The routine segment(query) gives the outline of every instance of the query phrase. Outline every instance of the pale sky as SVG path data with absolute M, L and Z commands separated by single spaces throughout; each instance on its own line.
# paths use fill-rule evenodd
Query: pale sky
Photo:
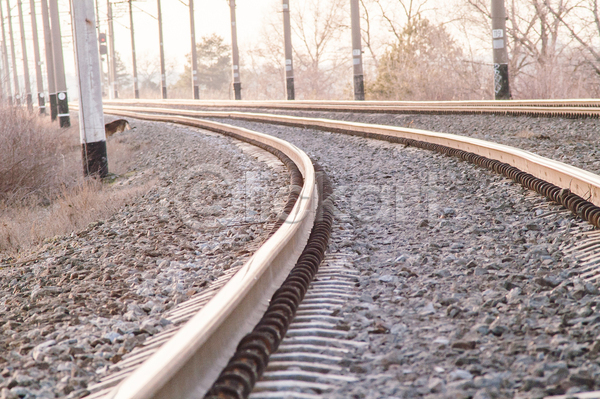
M 177 62 L 176 68 L 183 70 L 184 58 L 191 50 L 188 0 L 161 0 L 161 6 L 163 17 L 163 28 L 165 55 L 166 60 Z M 203 36 L 216 33 L 223 37 L 228 44 L 231 40 L 229 0 L 194 0 L 196 33 L 197 41 Z M 158 55 L 158 48 L 157 7 L 156 0 L 142 0 L 134 3 L 134 24 L 138 57 L 154 54 Z M 265 12 L 270 9 L 273 2 L 280 3 L 280 0 L 236 0 L 237 11 L 238 39 L 240 47 L 247 45 L 253 40 L 259 30 Z M 124 61 L 131 63 L 131 52 L 128 7 L 125 3 L 119 6 L 123 10 L 116 16 L 114 25 L 116 42 L 115 48 L 121 55 Z M 105 1 L 99 0 L 101 7 L 101 19 L 106 7 Z
M 191 50 L 188 0 L 161 0 L 163 19 L 164 48 L 167 67 L 172 66 L 175 71 L 174 78 L 182 71 L 185 64 L 185 57 Z M 134 24 L 138 66 L 146 59 L 155 60 L 158 64 L 159 56 L 158 23 L 156 19 L 157 13 L 157 0 L 134 0 Z M 281 8 L 281 0 L 236 0 L 238 40 L 241 54 L 258 40 L 262 25 L 268 13 Z M 226 43 L 231 43 L 229 0 L 194 0 L 196 32 L 197 42 L 203 36 L 215 33 L 223 37 Z M 128 0 L 112 0 L 114 13 L 115 46 L 127 68 L 131 73 L 131 45 Z M 75 67 L 71 33 L 71 23 L 69 11 L 69 0 L 58 0 L 61 17 L 61 29 L 63 36 L 64 55 L 70 98 L 76 93 Z M 17 55 L 18 71 L 22 81 L 23 67 L 16 5 L 18 0 L 0 0 L 0 4 L 5 7 L 8 1 L 12 9 L 12 21 L 15 34 L 15 48 Z M 29 1 L 23 1 L 23 7 L 28 49 L 29 66 L 33 88 L 35 88 L 35 74 L 29 5 Z M 98 0 L 101 31 L 107 32 L 107 0 Z M 36 0 L 36 9 L 40 42 L 43 43 L 43 26 L 41 18 L 40 3 Z M 42 44 L 41 58 L 43 65 L 45 60 Z M 431 0 L 432 5 L 438 0 Z
M 190 26 L 188 0 L 161 0 L 165 57 L 168 65 L 172 65 L 177 72 L 181 72 L 185 63 L 185 57 L 191 50 Z M 159 60 L 159 49 L 157 11 L 157 0 L 134 0 L 134 23 L 136 48 L 138 64 L 142 58 Z M 218 33 L 230 45 L 231 39 L 229 4 L 228 0 L 194 0 L 196 33 L 197 41 L 203 36 Z M 269 10 L 272 3 L 280 4 L 282 0 L 237 0 L 238 41 L 241 50 L 257 37 L 265 10 Z M 115 48 L 131 73 L 131 43 L 128 5 L 126 0 L 112 0 L 114 13 Z M 58 0 L 63 40 L 65 67 L 70 99 L 76 95 L 75 67 L 69 6 L 69 0 Z M 6 18 L 6 1 L 11 5 L 11 9 L 18 74 L 23 85 L 23 60 L 21 48 L 17 9 L 15 0 L 0 0 Z M 27 43 L 28 61 L 33 92 L 35 92 L 35 73 L 29 1 L 23 1 L 23 9 Z M 40 3 L 36 1 L 36 10 L 42 63 L 45 64 L 43 40 L 43 26 L 41 16 Z M 107 0 L 98 0 L 101 31 L 107 32 Z M 44 86 L 47 91 L 46 80 L 44 70 Z M 7 36 L 9 28 L 5 27 Z

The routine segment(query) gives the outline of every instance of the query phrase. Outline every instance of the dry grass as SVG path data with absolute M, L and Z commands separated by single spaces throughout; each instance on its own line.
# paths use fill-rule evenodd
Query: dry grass
M 84 179 L 79 140 L 79 129 L 75 120 L 74 126 L 68 129 L 60 129 L 57 123 L 51 123 L 48 118 L 42 118 L 17 108 L 0 108 L 0 259 L 10 256 L 19 258 L 45 239 L 60 235 L 66 235 L 85 228 L 89 223 L 106 218 L 113 214 L 124 204 L 147 189 L 148 185 L 110 185 L 91 179 Z M 108 145 L 109 168 L 112 173 L 123 174 L 130 170 L 134 152 L 140 147 L 135 145 L 135 141 L 123 137 L 111 140 Z
M 15 256 L 25 253 L 34 246 L 42 242 L 46 239 L 75 232 L 83 229 L 90 223 L 113 214 L 127 202 L 146 190 L 148 186 L 141 186 L 127 187 L 116 190 L 90 178 L 81 184 L 63 191 L 49 206 L 21 206 L 8 209 L 0 209 L 0 248 L 0 254 Z
M 20 108 L 7 107 L 0 109 L 0 201 L 8 205 L 16 205 L 36 199 L 46 203 L 50 198 L 57 195 L 62 185 L 73 185 L 76 175 L 74 171 L 76 163 L 74 152 L 78 145 L 78 137 L 70 130 L 58 129 L 47 121 L 30 114 Z

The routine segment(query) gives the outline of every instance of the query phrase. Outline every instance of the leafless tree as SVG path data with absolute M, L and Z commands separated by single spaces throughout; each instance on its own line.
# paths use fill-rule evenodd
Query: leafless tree
M 532 97 L 543 98 L 567 97 L 573 90 L 570 75 L 576 73 L 573 63 L 572 39 L 561 25 L 561 21 L 568 21 L 576 6 L 576 1 L 582 2 L 587 0 L 511 0 L 506 2 L 510 78 L 513 95 L 518 98 Z M 489 48 L 491 53 L 491 16 L 489 0 L 466 0 L 465 5 L 467 12 L 463 16 L 466 22 L 472 27 L 471 31 Z
M 261 30 L 255 43 L 245 50 L 242 58 L 241 72 L 244 77 L 243 88 L 245 98 L 257 100 L 280 100 L 285 98 L 285 79 L 283 39 L 283 21 L 280 1 L 274 1 L 265 13 Z
M 549 0 L 543 1 L 549 11 L 561 24 L 568 31 L 570 35 L 578 44 L 584 55 L 584 62 L 590 65 L 598 76 L 600 74 L 600 50 L 598 50 L 600 35 L 600 8 L 597 0 L 582 0 L 572 4 L 567 1 L 552 2 Z
M 317 99 L 340 98 L 339 83 L 342 77 L 349 73 L 351 57 L 349 37 L 345 37 L 349 26 L 348 13 L 348 5 L 346 0 L 307 0 L 295 4 L 298 9 L 292 11 L 292 27 L 294 34 L 294 52 L 296 67 L 296 80 L 300 96 L 306 98 Z M 344 69 L 348 69 L 347 74 Z
M 374 37 L 372 26 L 375 22 L 373 16 L 374 13 L 371 7 L 373 0 L 360 0 L 361 16 L 361 36 L 365 47 L 368 49 L 374 65 L 376 69 L 378 66 L 378 55 L 375 49 Z
M 415 20 L 422 17 L 429 0 L 373 0 L 378 6 L 380 10 L 382 19 L 385 21 L 391 33 L 393 33 L 396 39 L 400 40 L 403 31 L 403 27 L 408 24 L 412 24 Z
M 281 30 L 277 30 L 274 25 L 269 27 L 268 32 L 272 32 L 272 35 L 268 35 L 266 30 L 261 33 L 261 40 L 244 55 L 244 59 L 247 64 L 242 66 L 242 72 L 246 82 L 244 90 L 246 97 L 257 100 L 268 100 L 277 99 L 281 100 L 285 98 L 285 71 L 283 62 L 284 58 L 283 37 Z M 278 21 L 280 26 L 282 26 L 283 21 Z M 273 23 L 272 19 L 269 23 Z
M 158 58 L 151 57 L 149 53 L 144 53 L 138 57 L 137 63 L 138 81 L 139 81 L 140 95 L 143 98 L 161 98 L 160 79 L 160 62 Z M 167 60 L 167 81 L 173 80 L 176 76 L 175 60 Z
M 349 12 L 346 0 L 308 0 L 300 2 L 293 2 L 291 7 L 292 35 L 296 99 L 322 99 L 341 98 L 346 96 L 345 87 L 351 83 L 351 61 L 350 38 L 347 34 L 349 25 Z M 242 71 L 246 77 L 245 90 L 249 98 L 264 99 L 276 98 L 281 100 L 285 94 L 285 80 L 283 38 L 283 21 L 279 3 L 275 3 L 265 19 L 259 41 L 243 57 L 248 60 Z

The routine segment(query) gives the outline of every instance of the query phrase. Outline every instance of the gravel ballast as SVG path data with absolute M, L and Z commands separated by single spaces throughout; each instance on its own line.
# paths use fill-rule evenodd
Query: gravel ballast
M 338 328 L 350 331 L 351 338 L 369 345 L 346 356 L 344 363 L 346 373 L 360 379 L 341 388 L 332 396 L 342 398 L 380 398 L 441 397 L 464 398 L 536 397 L 595 389 L 600 378 L 599 354 L 600 318 L 597 287 L 577 278 L 578 261 L 563 252 L 593 228 L 567 211 L 507 179 L 459 160 L 417 149 L 359 138 L 295 128 L 228 120 L 226 122 L 281 137 L 300 147 L 323 166 L 334 182 L 337 216 L 330 253 L 351 253 L 360 277 L 355 289 L 360 299 L 348 302 L 339 313 L 345 320 Z M 343 236 L 351 232 L 352 239 L 336 237 L 336 229 Z
M 338 328 L 349 331 L 351 339 L 368 344 L 344 356 L 344 372 L 360 381 L 340 387 L 332 396 L 341 398 L 424 397 L 478 398 L 535 397 L 600 388 L 598 288 L 577 278 L 578 261 L 564 251 L 593 228 L 563 209 L 501 177 L 458 160 L 422 150 L 337 134 L 229 120 L 225 122 L 281 137 L 297 145 L 322 164 L 334 183 L 337 211 L 330 253 L 350 253 L 360 276 L 354 289 L 360 299 L 349 301 L 339 313 L 344 319 Z M 149 144 L 139 156 L 136 173 L 115 183 L 141 184 L 156 180 L 155 187 L 114 216 L 70 237 L 59 237 L 42 247 L 37 260 L 17 265 L 3 265 L 0 270 L 1 398 L 46 398 L 84 395 L 89 384 L 105 374 L 108 367 L 153 334 L 173 327 L 162 315 L 178 303 L 199 292 L 226 269 L 247 258 L 268 232 L 263 220 L 274 220 L 278 204 L 285 200 L 288 173 L 276 173 L 242 153 L 226 138 L 199 135 L 186 128 L 137 122 L 136 135 Z M 339 118 L 371 123 L 390 124 L 461 134 L 516 146 L 596 172 L 600 169 L 595 157 L 598 121 L 519 117 L 343 114 L 339 113 L 300 113 L 305 116 Z
M 256 109 L 236 109 L 241 112 L 269 113 L 302 117 L 319 118 L 412 128 L 454 134 L 486 140 L 519 148 L 596 173 L 600 173 L 600 148 L 598 144 L 598 138 L 600 134 L 600 120 L 596 118 L 573 119 L 553 117 L 510 116 L 502 115 L 472 115 L 468 114 L 442 115 L 330 112 Z M 205 109 L 209 111 L 217 109 Z
M 104 375 L 109 367 L 150 336 L 175 326 L 162 316 L 176 305 L 201 292 L 228 269 L 243 264 L 267 237 L 271 226 L 287 199 L 289 176 L 283 165 L 272 168 L 243 153 L 235 140 L 174 125 L 129 121 L 137 129 L 114 135 L 107 143 L 124 137 L 139 144 L 134 170 L 116 180 L 115 185 L 130 186 L 148 186 L 145 193 L 129 203 L 111 218 L 93 223 L 85 230 L 49 240 L 26 262 L 0 264 L 0 397 L 4 399 L 27 398 L 81 397 L 87 393 L 86 387 Z

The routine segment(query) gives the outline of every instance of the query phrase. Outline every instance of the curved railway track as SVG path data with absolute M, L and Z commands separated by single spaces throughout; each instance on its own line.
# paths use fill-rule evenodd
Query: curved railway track
M 288 166 L 292 173 L 292 195 L 286 206 L 284 218 L 278 223 L 271 238 L 236 272 L 223 277 L 217 283 L 217 288 L 177 309 L 170 316 L 174 318 L 188 316 L 189 320 L 178 332 L 157 337 L 147 345 L 151 348 L 160 345 L 159 349 L 133 371 L 129 377 L 109 393 L 110 397 L 163 397 L 167 398 L 203 395 L 236 348 L 237 344 L 263 316 L 270 298 L 274 303 L 277 297 L 271 297 L 287 277 L 309 238 L 309 234 L 313 226 L 317 200 L 316 179 L 312 163 L 302 151 L 281 140 L 258 133 L 213 122 L 201 122 L 187 118 L 165 118 L 155 117 L 154 120 L 169 121 L 207 129 L 237 138 L 273 152 Z M 97 387 L 109 386 L 123 377 L 123 375 L 112 376 Z M 276 308 L 272 318 L 281 317 L 282 310 Z M 192 378 L 190 373 L 199 373 L 204 378 Z M 254 333 L 260 337 L 269 334 L 259 331 Z M 128 361 L 135 364 L 135 358 Z M 107 395 L 106 391 L 97 395 Z
M 119 115 L 164 121 L 177 119 L 186 124 L 196 123 L 192 117 L 226 118 L 301 127 L 343 133 L 433 150 L 472 162 L 508 177 L 566 207 L 598 227 L 600 215 L 599 203 L 600 178 L 590 173 L 516 149 L 472 139 L 415 130 L 303 118 L 230 112 L 201 112 L 177 109 L 150 109 L 117 107 L 113 104 L 107 106 L 106 111 Z M 334 384 L 322 384 L 324 372 L 336 381 L 336 349 L 338 355 L 344 351 L 343 344 L 335 345 L 334 353 L 322 354 L 328 348 L 327 339 L 343 340 L 345 334 L 336 329 L 336 310 L 327 308 L 324 313 L 311 314 L 311 307 L 328 301 L 309 291 L 308 298 L 316 302 L 307 304 L 307 309 L 300 307 L 298 326 L 292 324 L 288 334 L 293 342 L 284 343 L 268 370 L 267 379 L 259 382 L 253 397 L 281 397 L 278 391 L 286 389 L 286 379 L 288 374 L 296 374 L 296 385 L 301 381 L 309 386 L 308 390 L 314 392 L 327 392 Z M 318 280 L 328 287 L 320 292 L 326 298 L 342 292 L 344 284 L 351 285 L 356 279 L 347 265 L 339 268 L 340 254 L 326 260 L 325 274 Z M 243 374 L 249 369 L 253 369 L 251 373 L 260 374 L 259 367 L 246 365 L 247 358 L 241 363 L 232 363 L 229 370 L 223 373 L 230 381 L 221 383 L 222 395 L 247 395 L 255 377 Z M 303 341 L 294 341 L 294 336 L 303 337 L 299 330 L 308 329 L 302 333 L 317 334 L 312 338 L 306 338 L 309 346 L 320 340 L 312 352 L 295 353 Z M 585 278 L 592 282 L 597 278 L 595 259 L 588 260 Z M 328 367 L 310 365 L 317 357 L 314 353 L 321 353 Z M 292 364 L 286 353 L 292 353 L 308 361 Z M 338 381 L 353 382 L 353 378 L 340 375 Z M 296 397 L 316 397 L 308 393 L 296 393 Z M 583 251 L 596 245 L 587 243 L 578 250 Z M 120 397 L 151 397 L 146 395 L 128 394 Z M 327 284 L 327 280 L 335 274 L 338 281 Z M 289 367 L 303 372 L 285 372 Z M 562 105 L 549 103 L 549 107 L 561 107 Z M 214 103 L 214 107 L 222 107 L 224 103 Z M 187 118 L 175 117 L 171 115 L 187 115 Z M 327 306 L 336 306 L 334 299 Z M 184 102 L 176 103 L 180 106 L 188 105 Z M 464 106 L 469 105 L 464 103 L 451 106 Z M 162 113 L 158 117 L 149 113 Z M 318 110 L 328 109 L 328 104 Z M 140 377 L 132 377 L 128 380 L 134 380 Z M 588 104 L 592 112 L 597 112 Z M 247 107 L 257 108 L 255 104 Z M 318 291 L 320 283 L 315 285 Z M 275 108 L 269 105 L 264 108 Z

